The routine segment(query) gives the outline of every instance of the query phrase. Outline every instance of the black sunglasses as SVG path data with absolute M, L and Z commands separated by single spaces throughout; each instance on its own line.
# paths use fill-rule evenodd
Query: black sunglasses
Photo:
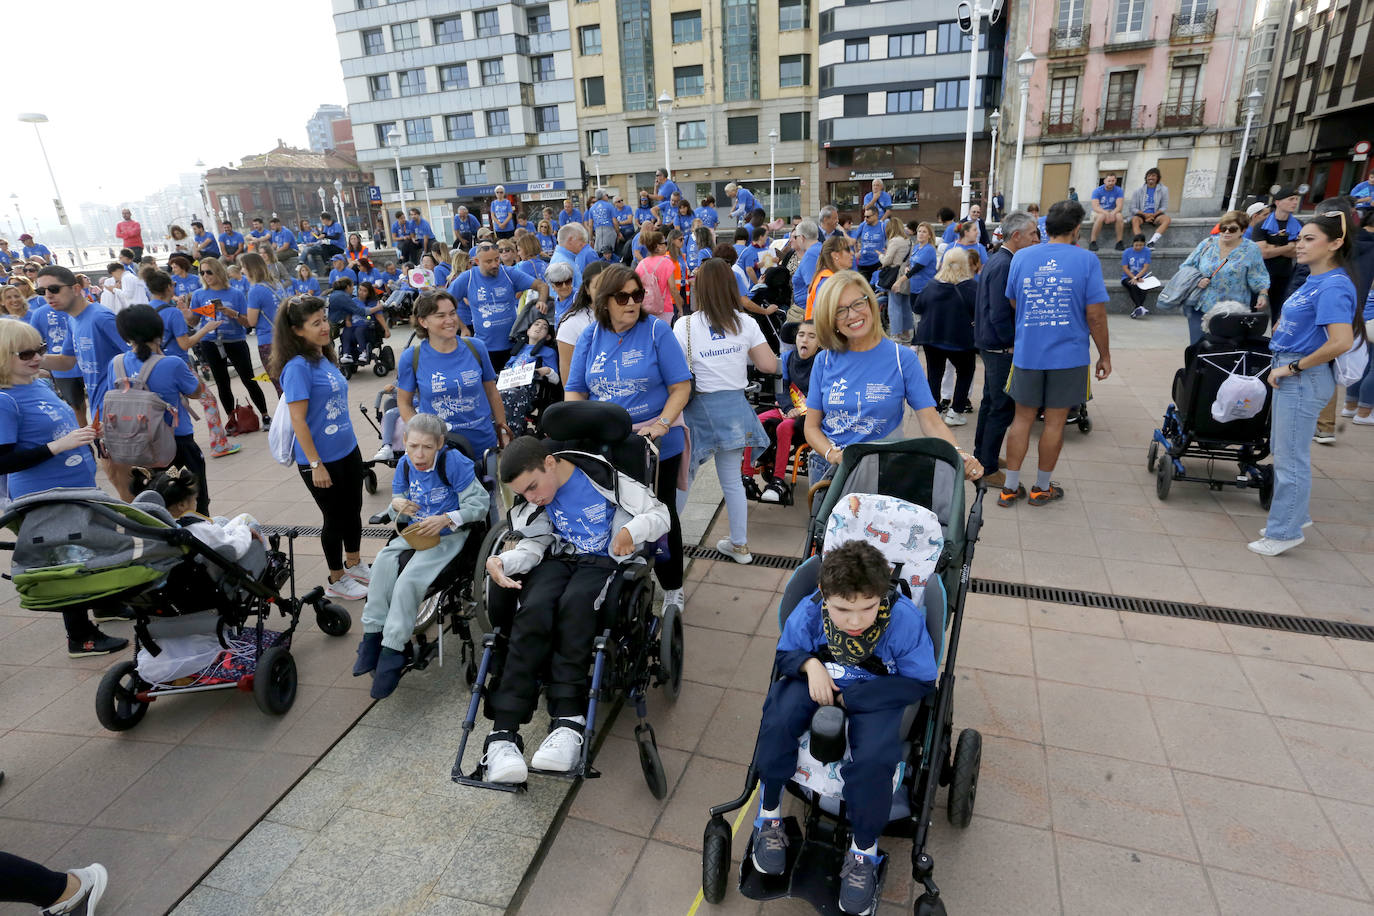
M 619 306 L 625 306 L 632 300 L 637 304 L 642 303 L 645 298 L 645 290 L 640 288 L 630 294 L 623 291 L 617 291 L 611 295 Z
M 67 288 L 69 285 L 63 284 L 59 284 L 36 288 L 35 292 L 39 295 L 56 295 L 63 289 Z
M 44 355 L 47 351 L 47 345 L 41 345 L 35 348 L 32 348 L 16 351 L 15 356 L 22 361 L 27 361 L 39 356 Z
M 206 275 L 213 275 L 215 271 L 211 270 L 205 270 L 203 269 L 198 272 L 203 276 Z
M 573 282 L 570 278 L 562 281 L 552 281 L 552 285 L 556 287 L 567 286 L 571 286 Z

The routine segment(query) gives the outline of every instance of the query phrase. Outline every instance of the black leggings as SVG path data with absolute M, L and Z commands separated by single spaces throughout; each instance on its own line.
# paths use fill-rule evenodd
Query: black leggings
M 268 416 L 266 400 L 260 385 L 255 381 L 250 352 L 246 340 L 219 342 L 202 342 L 196 345 L 199 354 L 209 367 L 216 385 L 221 409 L 227 414 L 231 412 L 236 402 L 227 367 L 231 364 L 247 390 L 250 399 L 261 415 Z
M 977 350 L 948 350 L 928 345 L 922 347 L 926 356 L 928 382 L 934 399 L 938 404 L 940 400 L 941 386 L 947 362 L 953 364 L 956 374 L 955 388 L 950 407 L 956 412 L 963 412 L 971 406 L 970 393 L 976 366 Z
M 664 590 L 680 589 L 683 585 L 684 567 L 682 528 L 676 507 L 677 493 L 677 482 L 681 463 L 686 455 L 680 455 L 660 461 L 656 496 L 667 508 L 670 518 L 670 528 L 668 534 L 669 558 L 655 563 L 655 574 Z
M 331 487 L 321 489 L 315 486 L 312 480 L 312 470 L 308 464 L 298 466 L 298 471 L 321 511 L 323 520 L 321 542 L 327 566 L 332 571 L 344 569 L 344 553 L 358 553 L 361 541 L 361 514 L 363 502 L 363 465 L 360 450 L 356 446 L 349 454 L 338 460 L 323 463 L 331 478 Z
M 0 850 L 0 888 L 3 892 L 0 901 L 25 903 L 36 907 L 45 908 L 55 903 L 66 890 L 68 877 L 66 873 L 53 871 L 37 863 Z

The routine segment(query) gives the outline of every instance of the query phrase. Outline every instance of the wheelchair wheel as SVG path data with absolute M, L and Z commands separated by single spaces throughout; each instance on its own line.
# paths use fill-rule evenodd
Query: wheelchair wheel
M 374 470 L 368 467 L 364 473 L 363 486 L 368 495 L 376 495 L 378 488 L 378 479 Z
M 484 568 L 489 557 L 500 552 L 499 547 L 503 540 L 509 533 L 509 521 L 504 521 L 492 526 L 485 537 L 479 550 L 474 572 L 474 619 L 481 633 L 490 633 L 493 629 L 487 605 L 487 576 Z
M 146 713 L 149 703 L 137 699 L 136 693 L 142 683 L 137 673 L 135 660 L 125 660 L 111 667 L 102 678 L 97 690 L 95 701 L 97 719 L 104 728 L 111 731 L 124 731 L 132 728 L 140 722 Z
M 419 606 L 413 631 L 416 636 L 423 634 L 434 622 L 439 617 L 444 601 L 444 589 L 424 596 Z
M 1270 509 L 1272 501 L 1274 488 L 1274 472 L 1272 466 L 1265 466 L 1260 469 L 1262 477 L 1259 487 L 1259 501 L 1262 508 L 1266 511 Z
M 732 839 L 729 825 L 723 818 L 716 816 L 709 821 L 704 833 L 702 855 L 702 891 L 704 899 L 713 905 L 720 904 L 724 898 L 731 869 L 731 849 Z
M 281 715 L 287 712 L 293 704 L 297 693 L 297 672 L 295 663 L 287 646 L 275 645 L 268 648 L 259 659 L 253 682 L 253 690 L 255 701 L 261 710 L 270 715 Z
M 348 611 L 339 605 L 329 601 L 323 601 L 316 608 L 316 623 L 324 633 L 332 637 L 344 636 L 351 627 L 351 616 Z
M 350 379 L 356 371 L 356 363 L 352 362 L 344 362 L 339 364 L 339 370 L 346 380 Z
M 668 792 L 667 779 L 657 747 L 652 725 L 644 723 L 637 726 L 635 730 L 641 767 L 647 784 L 655 799 L 661 800 L 665 798 Z
M 947 911 L 942 899 L 926 893 L 921 895 L 915 903 L 913 911 L 916 916 L 947 916 Z
M 1156 488 L 1157 496 L 1161 501 L 1166 500 L 1172 483 L 1174 469 L 1172 460 L 1169 455 L 1164 455 L 1158 463 L 1156 469 Z
M 1159 456 L 1160 446 L 1158 440 L 1152 440 L 1147 451 L 1147 470 L 1152 473 L 1156 472 L 1156 467 Z
M 378 358 L 379 363 L 386 367 L 387 372 L 396 369 L 396 359 L 394 349 L 389 345 L 385 345 L 380 348 Z
M 680 694 L 684 659 L 684 639 L 680 608 L 676 605 L 670 605 L 663 617 L 660 639 L 660 663 L 662 670 L 664 694 L 671 701 L 675 701 Z
M 950 823 L 957 828 L 966 828 L 970 822 L 974 809 L 981 758 L 981 734 L 973 729 L 965 729 L 960 732 L 954 755 L 953 770 L 948 790 L 947 805 L 947 816 Z

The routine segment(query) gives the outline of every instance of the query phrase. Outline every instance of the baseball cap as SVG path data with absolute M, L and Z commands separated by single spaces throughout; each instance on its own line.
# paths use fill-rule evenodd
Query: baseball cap
M 1282 186 L 1274 193 L 1272 199 L 1275 201 L 1293 196 L 1297 196 L 1300 193 L 1298 189 L 1290 186 Z
M 20 241 L 32 241 L 33 239 L 32 235 L 25 233 L 19 236 Z
M 331 262 L 336 261 L 347 261 L 347 257 L 343 254 L 336 254 L 331 258 Z
M 1252 218 L 1258 213 L 1264 210 L 1268 207 L 1267 203 L 1260 201 L 1251 204 L 1245 211 L 1247 217 Z

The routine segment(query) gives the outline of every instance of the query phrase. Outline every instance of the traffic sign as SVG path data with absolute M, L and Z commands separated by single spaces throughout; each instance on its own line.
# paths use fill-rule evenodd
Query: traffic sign
M 380 204 L 382 201 L 382 194 L 379 186 L 368 186 L 368 197 L 370 202 L 374 204 Z

